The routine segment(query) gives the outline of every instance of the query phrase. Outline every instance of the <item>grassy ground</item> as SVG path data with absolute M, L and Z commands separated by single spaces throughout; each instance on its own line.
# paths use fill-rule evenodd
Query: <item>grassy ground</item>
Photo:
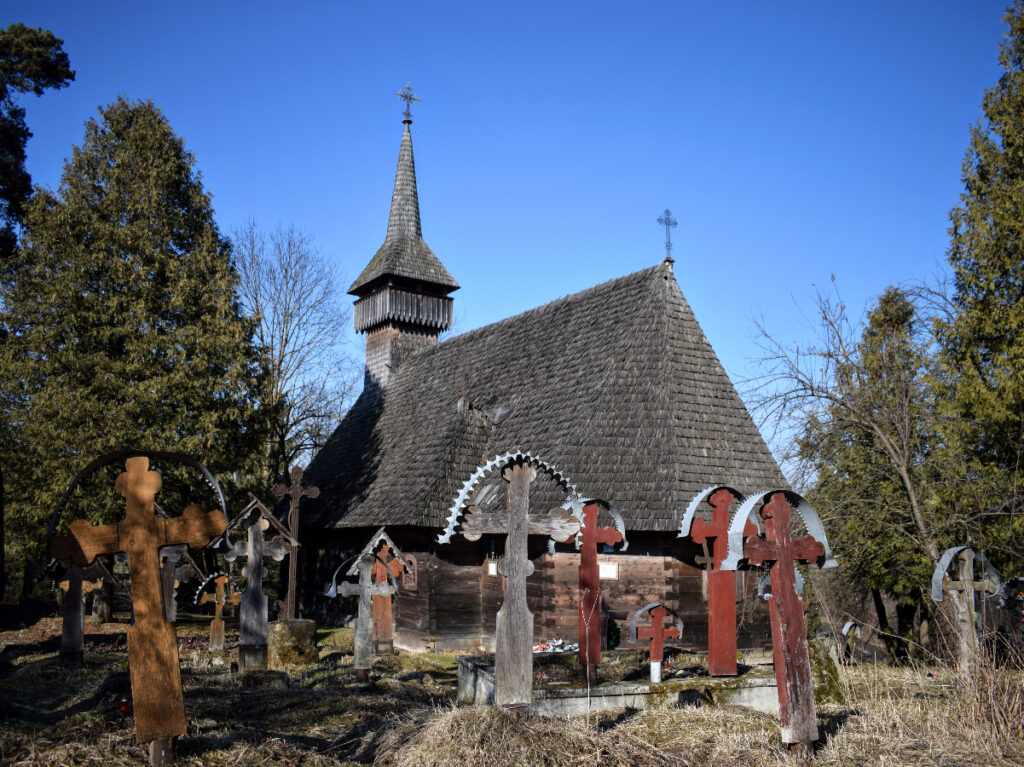
M 578 719 L 546 719 L 454 705 L 456 656 L 448 654 L 403 654 L 375 660 L 370 684 L 358 684 L 352 664 L 350 630 L 320 631 L 320 662 L 314 666 L 287 668 L 288 689 L 247 689 L 229 668 L 236 651 L 230 640 L 222 663 L 211 662 L 205 639 L 206 620 L 181 617 L 179 631 L 188 732 L 178 743 L 179 765 L 451 765 L 456 767 L 531 765 L 711 765 L 755 767 L 796 763 L 780 744 L 777 718 L 738 707 L 609 712 Z M 970 688 L 942 669 L 895 669 L 870 665 L 848 670 L 846 703 L 818 707 L 822 737 L 813 759 L 822 765 L 991 765 L 999 767 L 1024 764 L 1024 709 L 1018 672 L 986 673 Z M 15 765 L 145 765 L 146 750 L 134 744 L 132 713 L 121 711 L 121 699 L 130 700 L 123 624 L 89 629 L 84 667 L 71 671 L 59 665 L 59 621 L 42 622 L 28 631 L 0 633 L 0 763 Z

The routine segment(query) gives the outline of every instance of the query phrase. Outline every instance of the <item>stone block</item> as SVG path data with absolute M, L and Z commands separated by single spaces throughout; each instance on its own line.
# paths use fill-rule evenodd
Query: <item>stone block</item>
M 319 658 L 316 642 L 316 621 L 305 619 L 296 619 L 272 622 L 268 624 L 268 660 L 270 666 L 316 663 Z

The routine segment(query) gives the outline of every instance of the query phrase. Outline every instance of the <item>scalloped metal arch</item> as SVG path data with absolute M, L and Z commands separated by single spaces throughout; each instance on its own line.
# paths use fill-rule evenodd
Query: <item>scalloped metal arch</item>
M 819 565 L 822 570 L 838 566 L 830 548 L 821 520 L 809 502 L 797 493 L 789 490 L 776 489 L 761 491 L 750 496 L 743 502 L 732 518 L 729 530 L 727 555 L 721 566 L 722 570 L 735 570 L 743 556 L 743 528 L 748 519 L 756 523 L 757 519 L 755 508 L 772 494 L 783 492 L 789 502 L 795 505 L 797 513 L 801 516 L 808 533 L 816 540 L 824 545 L 824 553 Z
M 681 521 L 677 538 L 684 538 L 689 536 L 693 520 L 700 505 L 702 503 L 719 490 L 727 490 L 732 494 L 737 502 L 742 503 L 745 499 L 744 494 L 727 485 L 713 485 L 703 490 L 692 499 Z
M 944 601 L 942 583 L 953 558 L 963 551 L 973 547 L 967 546 L 961 546 L 948 548 L 942 555 L 933 573 L 932 580 L 931 596 L 934 601 Z M 998 572 L 981 551 L 974 550 L 975 560 L 980 562 L 983 566 L 987 575 L 994 580 L 997 590 L 1002 584 L 1002 579 Z M 999 595 L 998 592 L 985 598 Z
M 514 451 L 502 454 L 478 467 L 464 483 L 449 510 L 449 515 L 446 527 L 438 536 L 437 541 L 442 544 L 449 542 L 462 513 L 463 506 L 482 479 L 494 469 L 503 469 L 516 462 L 525 462 L 542 469 L 558 482 L 568 493 L 567 498 L 563 505 L 568 504 L 572 506 L 574 516 L 582 519 L 582 499 L 573 483 L 558 468 L 546 461 L 527 452 Z

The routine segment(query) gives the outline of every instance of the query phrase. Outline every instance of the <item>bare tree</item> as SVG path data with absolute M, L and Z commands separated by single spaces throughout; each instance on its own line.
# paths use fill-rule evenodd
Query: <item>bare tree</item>
M 310 235 L 293 226 L 279 227 L 268 235 L 253 221 L 233 233 L 237 263 L 241 278 L 240 292 L 246 309 L 257 318 L 256 340 L 263 352 L 265 377 L 261 387 L 260 406 L 265 415 L 269 435 L 266 450 L 266 481 L 286 481 L 293 464 L 304 463 L 322 446 L 351 403 L 360 372 L 346 349 L 345 339 L 351 311 L 342 304 L 333 273 L 316 248 Z

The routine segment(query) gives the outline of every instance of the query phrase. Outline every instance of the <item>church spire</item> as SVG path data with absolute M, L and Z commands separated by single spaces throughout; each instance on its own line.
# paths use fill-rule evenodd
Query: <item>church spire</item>
M 366 386 L 381 392 L 405 357 L 420 348 L 437 344 L 438 335 L 452 325 L 452 300 L 448 295 L 460 287 L 424 241 L 422 235 L 410 125 L 412 121 L 410 105 L 419 101 L 408 85 L 397 95 L 405 101 L 404 124 L 386 235 L 382 245 L 349 289 L 349 293 L 358 297 L 353 309 L 355 331 L 367 333 Z

